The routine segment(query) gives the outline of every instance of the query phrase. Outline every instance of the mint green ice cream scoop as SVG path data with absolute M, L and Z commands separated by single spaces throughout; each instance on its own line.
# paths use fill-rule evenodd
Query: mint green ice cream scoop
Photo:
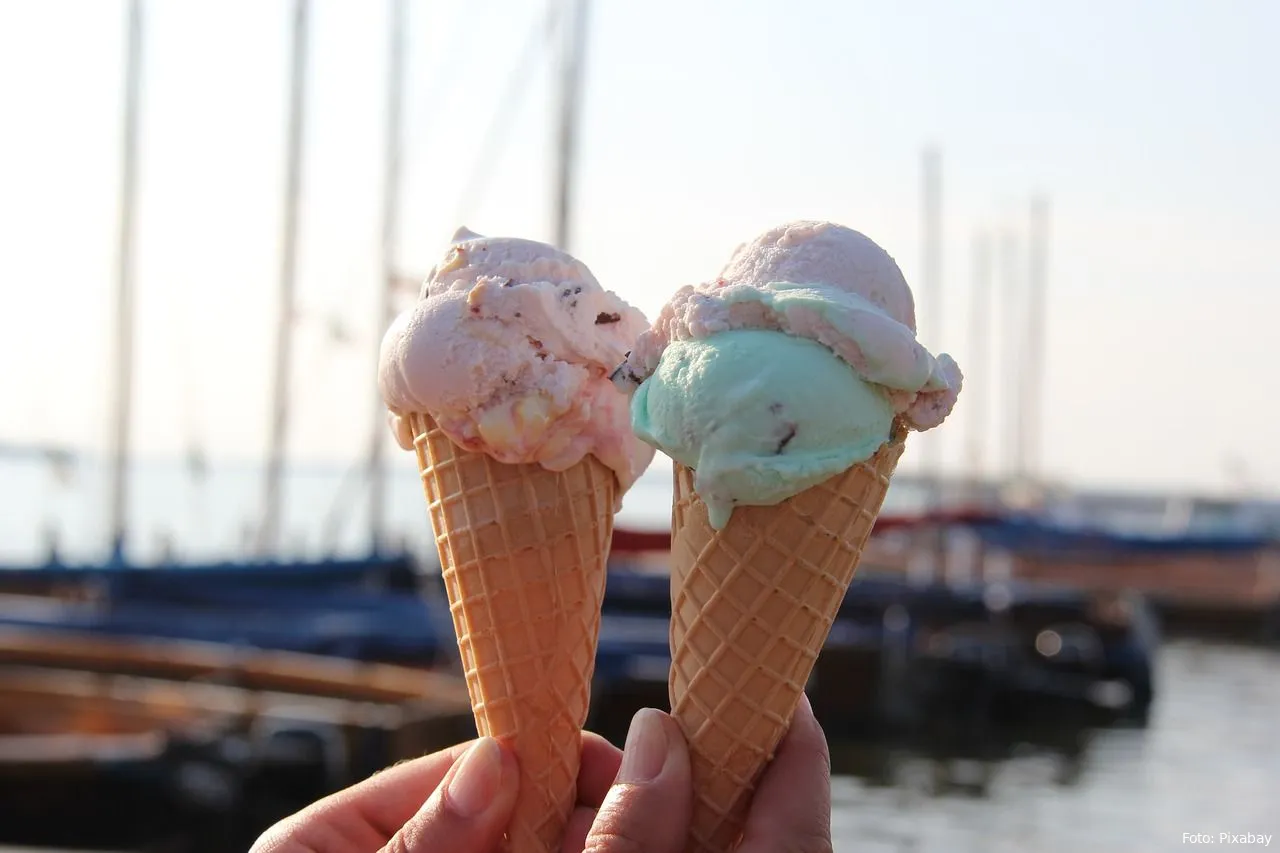
M 720 530 L 727 524 L 735 505 L 774 505 L 869 458 L 889 438 L 895 411 L 885 391 L 861 378 L 852 367 L 820 343 L 776 331 L 743 329 L 721 332 L 704 338 L 669 342 L 654 373 L 636 390 L 631 402 L 631 422 L 636 435 L 695 472 L 695 489 L 708 508 L 710 524 Z

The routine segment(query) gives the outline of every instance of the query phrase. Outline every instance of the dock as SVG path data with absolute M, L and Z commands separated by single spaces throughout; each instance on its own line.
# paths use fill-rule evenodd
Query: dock
M 0 629 L 0 838 L 4 843 L 150 849 L 160 842 L 184 851 L 246 849 L 265 827 L 322 797 L 392 764 L 475 737 L 466 685 L 454 673 L 195 642 L 126 639 L 28 629 Z

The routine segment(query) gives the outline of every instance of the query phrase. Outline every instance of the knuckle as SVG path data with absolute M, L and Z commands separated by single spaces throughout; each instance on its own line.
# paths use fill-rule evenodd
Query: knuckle
M 333 829 L 328 823 L 322 820 L 309 820 L 305 811 L 277 823 L 261 834 L 250 849 L 250 853 L 323 853 L 340 848 Z
M 414 816 L 394 833 L 378 853 L 411 853 L 409 851 L 441 849 L 448 840 L 461 841 L 467 837 L 467 832 L 436 802 Z M 453 849 L 451 844 L 444 849 Z
M 820 832 L 795 835 L 785 841 L 781 853 L 833 853 L 833 846 L 829 832 Z
M 642 817 L 653 809 L 645 809 L 644 790 L 617 784 L 610 792 L 600 809 L 587 836 L 584 853 L 643 853 L 652 846 L 649 836 L 653 833 L 653 826 Z
M 304 845 L 297 843 L 278 823 L 260 835 L 250 849 L 249 853 L 304 853 L 307 849 Z
M 817 751 L 818 758 L 826 777 L 830 779 L 831 773 L 831 758 L 829 749 L 826 741 L 824 737 Z
M 623 832 L 611 831 L 592 832 L 588 836 L 583 853 L 644 853 L 644 847 L 641 842 L 632 836 Z
M 821 737 L 799 745 L 798 755 L 805 763 L 821 767 L 825 776 L 830 777 L 831 767 L 830 751 L 825 737 Z
M 403 832 L 397 832 L 378 853 L 407 853 L 409 846 Z
M 829 768 L 830 762 L 830 752 L 827 738 L 821 724 L 814 718 L 810 725 L 811 731 L 806 732 L 803 741 L 806 751 L 810 752 Z

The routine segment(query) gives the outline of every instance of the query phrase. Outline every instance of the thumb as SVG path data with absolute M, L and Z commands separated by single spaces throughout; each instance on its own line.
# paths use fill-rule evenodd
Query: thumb
M 478 740 L 452 768 L 420 810 L 399 829 L 383 849 L 383 853 L 426 853 L 443 850 L 461 850 L 482 853 L 498 849 L 514 807 L 518 786 L 518 771 L 514 757 L 493 738 L 486 737 Z
M 637 712 L 631 724 L 618 774 L 598 813 L 586 838 L 584 853 L 681 853 L 687 839 L 691 809 L 692 781 L 687 745 L 675 721 L 666 714 L 646 707 Z

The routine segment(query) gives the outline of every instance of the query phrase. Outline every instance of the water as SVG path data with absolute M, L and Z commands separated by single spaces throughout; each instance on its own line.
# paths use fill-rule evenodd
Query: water
M 129 483 L 129 555 L 136 560 L 149 563 L 168 553 L 185 560 L 233 559 L 251 553 L 263 500 L 262 468 L 255 464 L 221 464 L 203 469 L 173 460 L 144 460 L 133 463 Z M 0 462 L 0 564 L 42 560 L 54 538 L 64 559 L 71 561 L 103 560 L 110 551 L 106 514 L 107 470 L 100 461 L 87 457 L 60 471 L 37 459 Z M 285 557 L 305 558 L 328 554 L 353 555 L 368 551 L 368 480 L 361 467 L 326 465 L 293 467 L 285 476 L 281 543 L 275 552 Z M 429 550 L 433 545 L 425 503 L 412 454 L 398 453 L 388 461 L 386 523 L 390 538 L 414 549 Z M 665 502 L 660 519 L 669 518 L 669 494 L 650 494 L 661 483 L 652 475 L 634 497 L 628 496 L 627 517 L 651 525 L 658 506 Z
M 187 560 L 232 559 L 250 554 L 261 512 L 263 489 L 262 468 L 255 464 L 225 464 L 203 467 L 174 460 L 142 460 L 132 464 L 129 485 L 130 558 L 146 563 L 168 554 Z M 53 540 L 67 561 L 100 561 L 110 553 L 106 514 L 107 470 L 100 460 L 86 457 L 59 467 L 35 458 L 0 459 L 0 565 L 43 561 Z M 297 466 L 287 471 L 284 484 L 283 539 L 277 552 L 285 557 L 306 558 L 325 554 L 356 555 L 368 550 L 368 480 L 358 463 L 345 468 L 337 465 Z M 434 545 L 413 454 L 397 452 L 387 461 L 387 527 L 391 539 L 428 554 Z M 671 476 L 669 463 L 661 458 L 627 494 L 617 524 L 663 530 L 670 522 Z M 886 503 L 889 508 L 918 505 L 922 497 L 908 487 L 893 486 Z
M 856 775 L 838 776 L 833 783 L 833 833 L 839 853 L 966 853 L 1111 851 L 1137 853 L 1198 849 L 1182 842 L 1182 833 L 1206 833 L 1217 843 L 1220 833 L 1272 835 L 1272 850 L 1280 847 L 1280 736 L 1275 729 L 1280 699 L 1280 651 L 1184 641 L 1169 641 L 1161 651 L 1157 701 L 1149 728 L 1097 731 L 1051 749 L 1024 747 L 999 762 L 955 761 L 890 750 L 836 747 L 836 765 L 857 764 Z M 1213 844 L 1231 849 L 1263 849 L 1261 844 Z

